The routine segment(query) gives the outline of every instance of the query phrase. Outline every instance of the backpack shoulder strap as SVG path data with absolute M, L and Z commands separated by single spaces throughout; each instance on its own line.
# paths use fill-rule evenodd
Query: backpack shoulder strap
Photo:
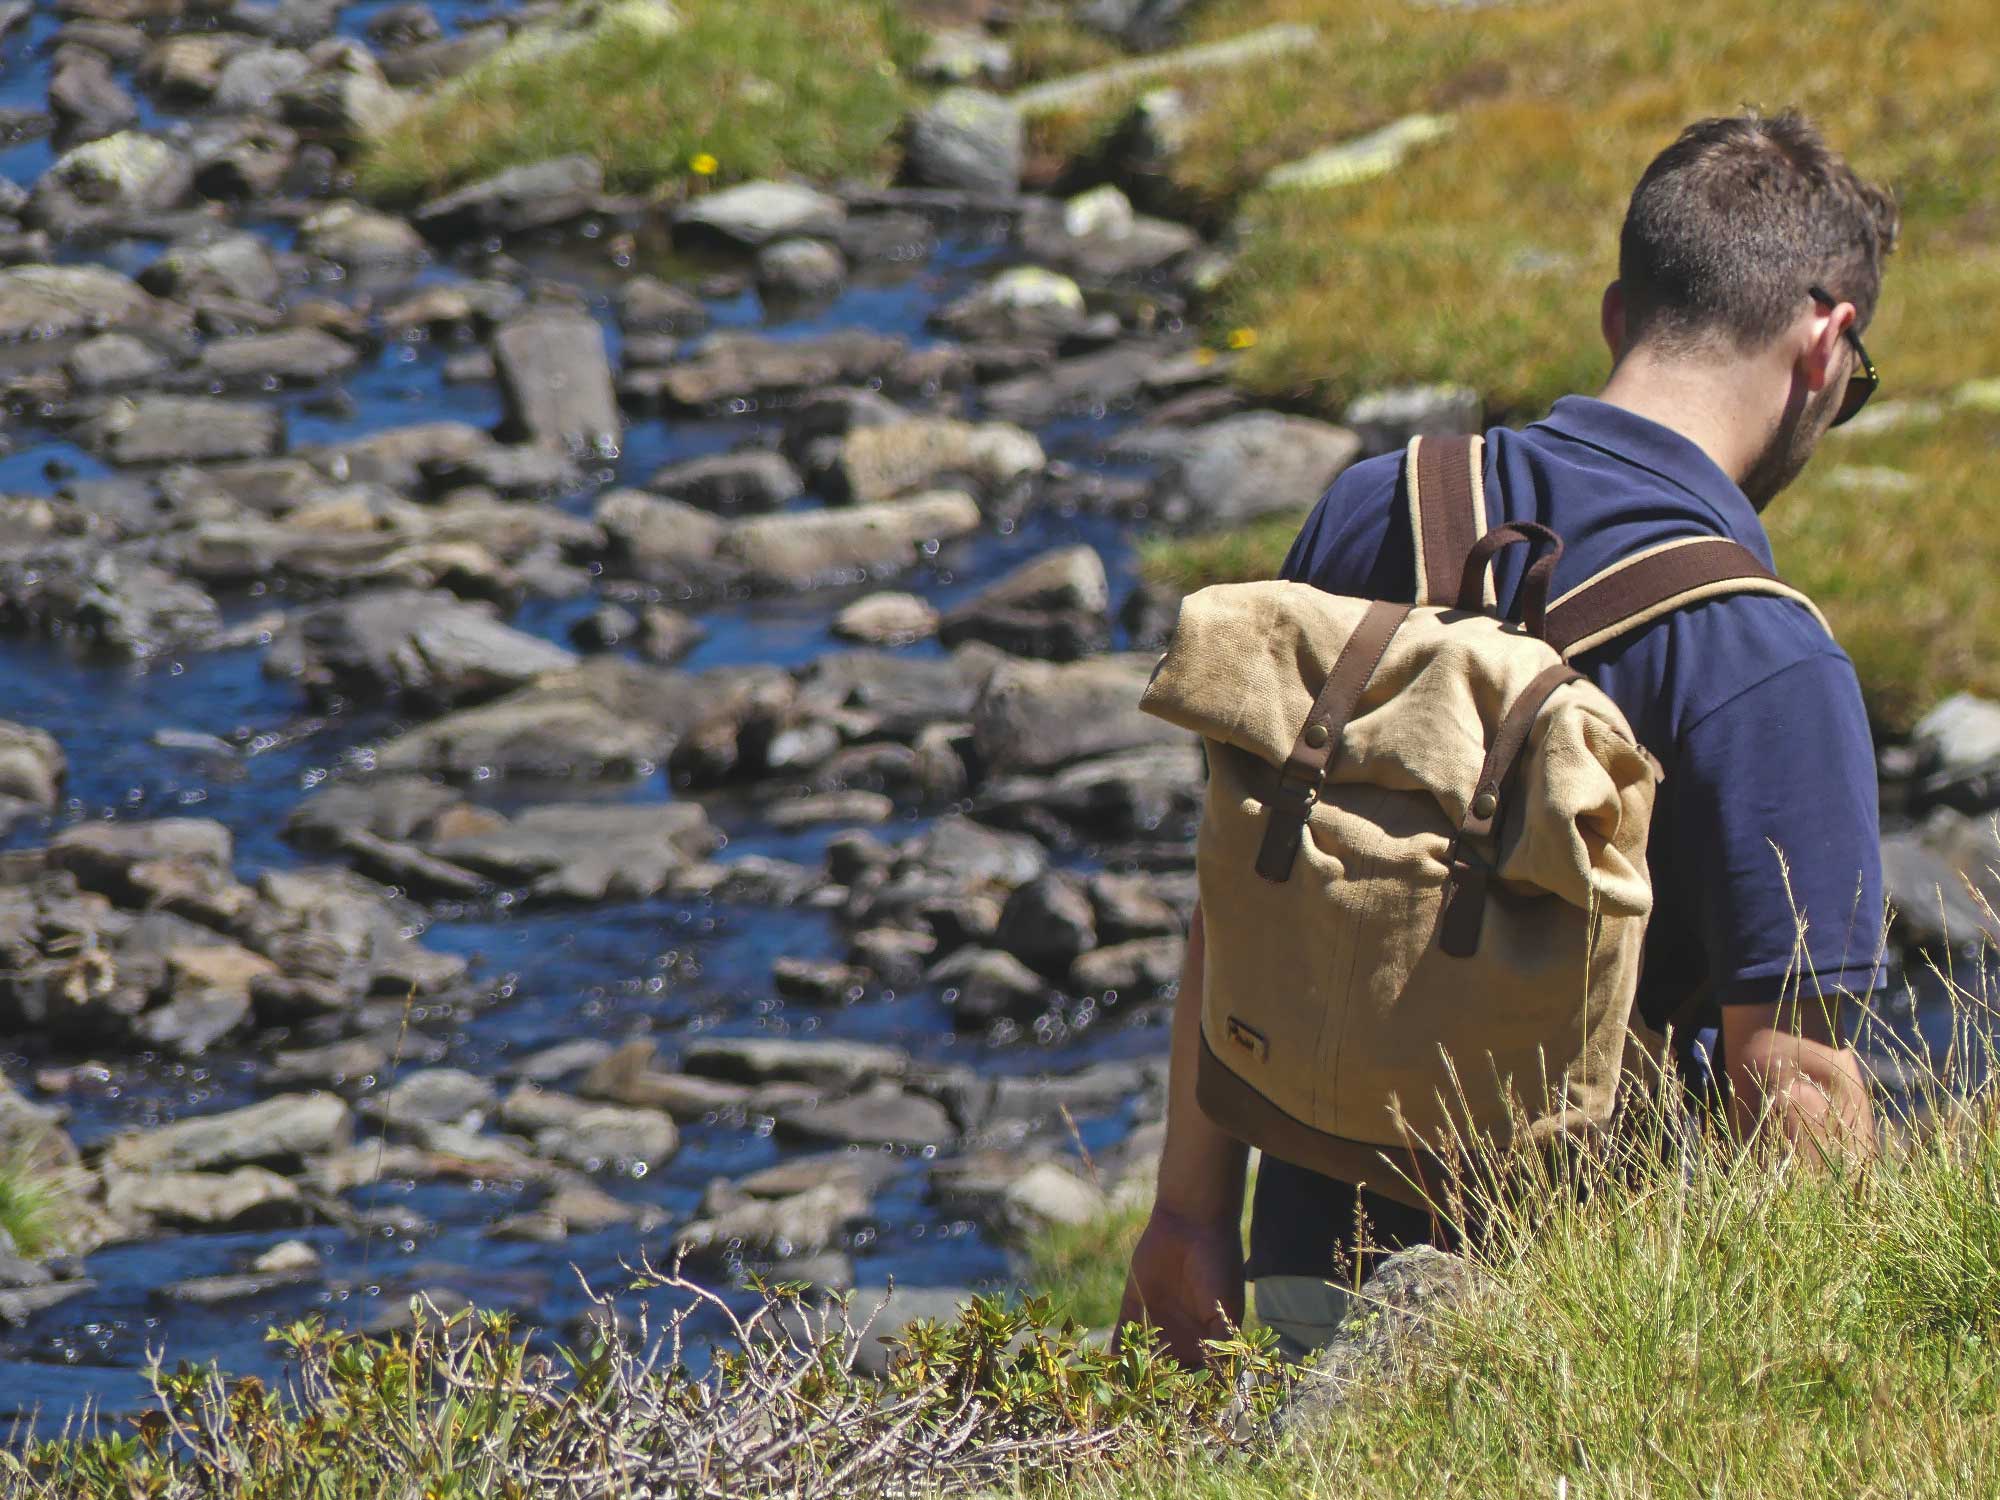
M 1679 609 L 1716 596 L 1743 593 L 1762 593 L 1791 599 L 1807 608 L 1824 627 L 1825 619 L 1806 596 L 1786 585 L 1743 546 L 1727 538 L 1710 536 L 1678 539 L 1638 552 L 1593 576 L 1548 604 L 1544 638 L 1567 660 Z
M 1475 543 L 1488 530 L 1484 486 L 1483 436 L 1413 437 L 1406 451 L 1405 482 L 1416 564 L 1416 604 L 1454 607 L 1467 559 Z M 1490 609 L 1495 601 L 1490 572 L 1485 585 L 1485 602 Z

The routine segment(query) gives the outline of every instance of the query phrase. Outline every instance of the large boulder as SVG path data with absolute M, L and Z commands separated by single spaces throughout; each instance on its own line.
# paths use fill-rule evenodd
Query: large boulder
M 426 703 L 454 705 L 490 698 L 526 685 L 545 673 L 564 670 L 577 664 L 573 653 L 499 622 L 491 610 L 443 594 L 391 589 L 369 593 L 292 616 L 266 658 L 267 673 L 296 678 L 315 698 L 399 696 Z
M 578 803 L 532 807 L 494 828 L 433 841 L 429 850 L 439 857 L 509 885 L 529 887 L 535 896 L 576 900 L 641 899 L 658 891 L 677 868 L 712 851 L 720 842 L 698 802 L 671 802 L 639 805 Z
M 648 577 L 698 577 L 712 564 L 730 526 L 697 506 L 631 489 L 614 489 L 601 496 L 592 519 L 603 529 L 612 555 Z
M 286 1178 L 259 1167 L 246 1166 L 227 1172 L 168 1171 L 142 1174 L 116 1173 L 108 1179 L 105 1198 L 107 1210 L 118 1220 L 169 1229 L 211 1233 L 253 1231 L 300 1227 L 310 1221 L 310 1211 L 298 1186 Z
M 593 156 L 572 155 L 510 168 L 432 200 L 415 211 L 415 223 L 427 233 L 448 240 L 496 234 L 509 234 L 560 223 L 580 217 L 593 207 L 604 187 L 603 171 Z
M 991 774 L 1054 770 L 1089 757 L 1147 746 L 1185 743 L 1186 732 L 1141 711 L 1137 705 L 1155 664 L 1151 657 L 1120 655 L 1062 665 L 1031 662 L 1007 663 L 994 672 L 973 712 L 975 751 Z
M 570 450 L 616 452 L 622 424 L 601 328 L 588 314 L 555 308 L 535 309 L 502 327 L 494 337 L 494 358 L 506 404 L 508 435 Z
M 160 214 L 184 202 L 192 187 L 192 165 L 186 156 L 164 141 L 139 131 L 125 131 L 75 147 L 57 159 L 36 185 L 32 207 L 34 220 L 57 234 L 68 234 L 102 225 Z
M 1089 317 L 1084 297 L 1076 282 L 1069 277 L 1040 267 L 1019 265 L 1005 271 L 944 307 L 933 319 L 938 326 L 962 338 L 997 341 L 1056 342 L 1081 331 Z
M 805 493 L 801 476 L 782 455 L 758 448 L 679 462 L 657 471 L 648 482 L 649 488 L 662 494 L 710 509 L 768 511 L 778 509 Z
M 1201 530 L 1237 526 L 1267 515 L 1303 511 L 1314 504 L 1343 470 L 1362 454 L 1362 440 L 1349 430 L 1311 419 L 1268 412 L 1251 412 L 1224 418 L 1185 435 L 1163 486 L 1162 512 L 1170 519 Z
M 352 267 L 367 268 L 416 264 L 426 258 L 427 248 L 423 237 L 403 220 L 344 201 L 330 204 L 302 222 L 296 243 L 301 252 Z
M 188 300 L 200 297 L 220 297 L 266 306 L 276 300 L 284 286 L 275 258 L 260 237 L 246 233 L 230 233 L 201 244 L 172 246 L 140 275 L 140 284 L 164 296 Z
M 1110 643 L 1109 584 L 1102 559 L 1093 547 L 1082 545 L 1050 551 L 1021 565 L 945 616 L 940 633 L 947 646 L 970 640 L 984 641 L 1016 655 L 1072 661 L 1105 649 Z
M 1011 197 L 1019 190 L 1025 158 L 1025 129 L 1019 112 L 1006 100 L 978 89 L 962 87 L 947 90 L 915 112 L 906 123 L 904 173 L 916 185 Z

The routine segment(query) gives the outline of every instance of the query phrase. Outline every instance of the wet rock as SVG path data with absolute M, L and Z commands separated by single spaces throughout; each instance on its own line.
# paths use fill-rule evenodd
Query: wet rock
M 1025 128 L 1018 112 L 1008 101 L 976 89 L 961 87 L 949 89 L 914 113 L 905 124 L 903 173 L 915 185 L 1008 196 L 1018 191 L 1025 159 Z
M 286 1178 L 252 1165 L 224 1173 L 175 1171 L 141 1174 L 115 1173 L 107 1182 L 106 1206 L 115 1218 L 193 1232 L 231 1232 L 296 1227 L 309 1222 L 310 1212 L 298 1187 Z
M 856 932 L 849 943 L 848 955 L 851 961 L 873 974 L 885 986 L 899 991 L 919 984 L 938 943 L 927 933 L 887 927 L 875 927 Z
M 698 411 L 735 398 L 791 394 L 823 387 L 880 379 L 883 370 L 893 368 L 908 350 L 901 338 L 856 330 L 844 330 L 806 339 L 780 340 L 740 332 L 713 333 L 686 351 L 684 357 L 665 367 L 628 371 L 619 389 L 626 400 L 641 406 Z
M 508 435 L 559 448 L 614 453 L 623 429 L 601 328 L 589 315 L 550 308 L 532 311 L 502 327 L 494 337 L 494 357 L 506 403 Z
M 308 53 L 315 71 L 280 90 L 275 99 L 285 123 L 343 143 L 361 143 L 379 136 L 397 124 L 411 107 L 411 100 L 388 84 L 373 56 L 356 42 L 329 42 Z
M 597 1038 L 579 1038 L 543 1048 L 517 1060 L 504 1070 L 507 1076 L 535 1084 L 545 1084 L 598 1067 L 616 1054 L 617 1050 L 609 1041 Z
M 647 605 L 640 614 L 639 650 L 647 660 L 660 665 L 669 665 L 680 660 L 707 639 L 707 629 L 685 613 L 662 605 Z
M 139 109 L 131 95 L 117 82 L 110 61 L 96 50 L 82 47 L 63 47 L 50 74 L 47 95 L 49 109 L 70 137 L 87 140 L 108 136 L 138 123 Z
M 127 1172 L 219 1171 L 244 1166 L 263 1166 L 279 1172 L 297 1172 L 305 1159 L 347 1149 L 352 1139 L 352 1113 L 344 1102 L 331 1094 L 283 1095 L 240 1109 L 182 1120 L 114 1137 L 104 1154 L 107 1164 Z
M 97 1284 L 93 1279 L 80 1279 L 0 1291 L 0 1325 L 15 1326 L 26 1323 L 37 1314 L 60 1305 L 95 1289 Z
M 973 711 L 975 749 L 991 773 L 1056 769 L 1087 757 L 1146 746 L 1184 744 L 1184 732 L 1139 711 L 1137 704 L 1155 663 L 1142 656 L 1112 656 L 1060 666 L 1029 662 L 1009 663 L 994 672 Z
M 57 159 L 35 186 L 30 212 L 35 223 L 61 237 L 148 219 L 175 208 L 185 200 L 192 186 L 192 165 L 182 153 L 151 135 L 124 131 L 75 147 Z
M 855 1003 L 865 997 L 873 977 L 867 970 L 832 961 L 781 957 L 772 967 L 773 987 L 781 997 L 830 1006 Z
M 1402 450 L 1413 437 L 1421 435 L 1458 435 L 1480 431 L 1484 407 L 1477 390 L 1448 383 L 1397 387 L 1367 393 L 1353 400 L 1343 412 L 1342 423 L 1360 439 L 1363 456 Z
M 794 238 L 771 243 L 759 251 L 755 260 L 755 273 L 760 295 L 767 301 L 819 302 L 834 299 L 845 288 L 847 267 L 840 249 L 822 240 Z
M 416 211 L 415 222 L 424 231 L 439 238 L 454 239 L 516 233 L 561 223 L 583 216 L 594 206 L 604 186 L 602 169 L 592 156 L 573 155 L 511 168 L 430 201 Z
M 1309 509 L 1362 450 L 1361 440 L 1351 431 L 1314 420 L 1268 412 L 1252 412 L 1230 417 L 1190 432 L 1162 485 L 1162 512 L 1172 519 L 1202 529 L 1236 526 L 1268 514 Z
M 267 673 L 296 679 L 316 701 L 329 702 L 345 696 L 371 700 L 390 695 L 435 705 L 458 705 L 486 700 L 577 664 L 573 653 L 500 623 L 492 611 L 442 594 L 390 589 L 294 614 L 266 657 Z
M 1091 876 L 1086 884 L 1098 939 L 1111 945 L 1142 937 L 1177 936 L 1184 933 L 1187 923 L 1185 914 L 1164 896 L 1153 878 L 1136 875 L 1101 873 Z
M 140 275 L 140 284 L 156 294 L 188 301 L 201 296 L 218 296 L 258 303 L 272 303 L 283 289 L 283 280 L 275 260 L 261 239 L 248 233 L 230 233 L 201 245 L 171 247 Z
M 1077 958 L 1070 971 L 1069 990 L 1078 995 L 1102 995 L 1115 991 L 1122 998 L 1144 998 L 1164 993 L 1178 983 L 1185 950 L 1185 940 L 1175 935 L 1137 939 L 1098 948 Z
M 156 96 L 183 105 L 198 105 L 207 101 L 217 87 L 223 66 L 231 55 L 247 44 L 243 38 L 219 34 L 185 34 L 168 37 L 151 48 L 136 72 L 137 81 Z
M 1127 596 L 1118 613 L 1118 622 L 1126 632 L 1132 650 L 1163 649 L 1177 623 L 1182 596 L 1180 589 L 1141 580 Z
M 134 879 L 146 869 L 165 863 L 186 863 L 226 871 L 233 857 L 233 839 L 223 824 L 204 819 L 172 818 L 139 822 L 82 824 L 65 830 L 50 841 L 47 857 L 53 867 L 67 871 L 86 889 L 103 892 L 115 900 L 130 901 L 141 893 Z
M 981 398 L 988 415 L 1028 426 L 1039 426 L 1067 413 L 1108 410 L 1133 399 L 1153 383 L 1171 377 L 1173 352 L 1146 344 L 1123 344 L 1101 351 L 1070 358 L 986 388 Z
M 860 427 L 846 435 L 830 478 L 837 495 L 849 501 L 876 502 L 949 483 L 963 484 L 977 494 L 998 495 L 1044 470 L 1047 461 L 1039 442 L 1029 433 L 1005 423 L 972 424 L 944 418 L 921 418 Z
M 698 577 L 701 567 L 712 564 L 729 529 L 725 522 L 695 506 L 632 489 L 608 490 L 598 502 L 592 518 L 605 533 L 613 556 L 649 577 Z
M 636 1037 L 594 1064 L 579 1083 L 579 1093 L 586 1099 L 652 1110 L 663 1110 L 677 1119 L 698 1119 L 710 1112 L 741 1108 L 752 1093 L 747 1087 L 674 1073 L 659 1066 L 656 1042 Z
M 850 262 L 881 263 L 900 265 L 916 263 L 928 258 L 936 249 L 937 237 L 931 220 L 920 214 L 891 211 L 850 216 L 837 237 L 838 247 Z
M 404 1130 L 423 1124 L 463 1124 L 475 1129 L 497 1103 L 497 1092 L 489 1080 L 458 1068 L 431 1068 L 412 1073 L 389 1089 L 366 1100 L 364 1110 L 393 1129 Z
M 1963 812 L 1978 813 L 2000 804 L 2000 705 L 1962 692 L 1947 698 L 1917 722 L 1911 743 L 1921 775 L 1916 789 L 1919 803 L 1942 802 Z
M 161 569 L 109 552 L 84 552 L 0 564 L 0 620 L 22 632 L 66 635 L 101 654 L 130 660 L 152 657 L 178 647 L 200 645 L 215 635 L 221 624 L 220 609 L 207 593 Z
M 1110 1113 L 1124 1107 L 1147 1086 L 1146 1070 L 1133 1063 L 1104 1063 L 1056 1077 L 982 1076 L 974 1069 L 957 1070 L 930 1085 L 928 1090 L 944 1101 L 965 1132 L 1016 1143 L 1040 1132 L 1069 1138 L 1074 1119 Z
M 938 326 L 964 339 L 987 341 L 1057 342 L 1077 334 L 1085 325 L 1088 316 L 1083 293 L 1070 277 L 1039 267 L 1021 266 L 1011 268 L 944 307 L 931 320 Z
M 235 52 L 222 65 L 209 100 L 213 108 L 228 113 L 264 113 L 272 110 L 279 95 L 308 76 L 313 66 L 304 53 L 283 47 L 253 46 Z
M 671 334 L 683 337 L 698 335 L 706 330 L 709 320 L 707 308 L 698 297 L 681 288 L 647 275 L 637 275 L 622 283 L 615 296 L 620 325 L 627 334 Z
M 772 804 L 766 811 L 766 817 L 774 828 L 789 830 L 831 823 L 876 824 L 886 822 L 894 815 L 895 805 L 892 799 L 879 793 L 859 790 L 818 794 Z
M 287 1271 L 228 1273 L 186 1279 L 153 1289 L 151 1296 L 155 1302 L 210 1307 L 219 1307 L 269 1296 L 273 1293 L 308 1284 L 317 1278 L 308 1269 Z
M 1918 827 L 1887 833 L 1880 842 L 1886 896 L 1891 912 L 1892 930 L 1902 942 L 1940 952 L 1965 949 L 1996 937 L 1987 907 L 2000 904 L 2000 876 L 1995 875 L 1995 841 L 1990 821 L 1942 807 L 1932 810 Z
M 879 592 L 860 599 L 842 609 L 832 621 L 831 632 L 842 638 L 888 646 L 904 645 L 928 638 L 937 632 L 940 617 L 929 603 L 916 595 L 892 592 Z
M 413 992 L 420 997 L 436 994 L 463 981 L 468 966 L 462 957 L 424 949 L 408 935 L 422 926 L 420 913 L 377 884 L 340 867 L 268 870 L 255 883 L 261 902 L 254 923 L 243 925 L 238 934 L 247 945 L 273 959 L 292 980 L 322 979 L 401 1000 Z M 254 998 L 263 1006 L 262 986 Z
M 569 1121 L 544 1131 L 535 1138 L 538 1152 L 588 1171 L 656 1167 L 673 1155 L 680 1141 L 672 1119 L 657 1110 L 599 1106 L 585 1110 Z
M 1198 815 L 1204 792 L 1204 770 L 1198 745 L 1182 744 L 1139 749 L 1082 760 L 1048 777 L 996 775 L 982 784 L 975 806 L 979 815 L 998 823 L 1047 832 L 1051 820 L 1074 829 L 1125 836 L 1156 835 L 1178 818 L 1191 821 Z
M 239 386 L 308 386 L 342 378 L 359 364 L 359 355 L 347 342 L 318 330 L 298 329 L 213 342 L 204 349 L 198 373 L 211 382 Z
M 433 842 L 430 853 L 506 884 L 527 885 L 535 897 L 572 900 L 641 899 L 660 890 L 672 872 L 715 847 L 719 841 L 699 804 L 677 802 L 651 805 L 569 804 L 530 808 L 492 831 Z
M 959 814 L 938 819 L 929 830 L 900 847 L 898 869 L 940 877 L 961 885 L 993 885 L 1011 889 L 1036 878 L 1047 866 L 1048 854 L 1034 839 L 989 828 Z
M 1055 978 L 1066 976 L 1073 962 L 1097 944 L 1095 913 L 1089 899 L 1074 877 L 1052 872 L 1012 891 L 1002 913 L 996 936 L 997 945 L 1042 974 Z
M 114 329 L 135 333 L 179 333 L 190 327 L 188 310 L 152 297 L 127 277 L 100 266 L 28 266 L 0 268 L 0 341 L 11 342 L 27 339 L 53 339 L 76 334 Z
M 305 1084 L 335 1088 L 369 1086 L 390 1069 L 394 1050 L 388 1041 L 370 1037 L 360 1037 L 316 1047 L 285 1050 L 272 1054 L 268 1077 L 283 1084 Z
M 649 488 L 671 498 L 710 509 L 767 511 L 779 509 L 805 492 L 803 482 L 795 469 L 780 454 L 754 449 L 681 462 L 656 471 L 648 482 Z
M 909 566 L 934 546 L 978 530 L 981 518 L 977 502 L 968 494 L 944 489 L 885 504 L 855 506 L 839 510 L 758 518 L 738 524 L 723 537 L 717 555 L 738 567 L 752 583 L 768 587 L 808 587 L 821 582 L 841 581 Z
M 1201 248 L 1200 236 L 1184 225 L 1136 213 L 1123 192 L 1106 184 L 1055 207 L 1039 205 L 1021 218 L 1017 232 L 1026 253 L 1033 258 L 1072 272 L 1098 284 L 1170 273 Z
M 67 759 L 58 741 L 43 729 L 0 720 L 0 815 L 8 803 L 17 804 L 24 810 L 43 810 L 53 807 L 61 792 L 67 775 Z
M 171 949 L 166 955 L 167 974 L 164 1003 L 142 1016 L 136 1029 L 142 1041 L 187 1055 L 200 1055 L 251 1019 L 251 987 L 259 980 L 278 971 L 268 960 L 234 944 L 217 943 Z
M 460 793 L 423 777 L 405 775 L 328 784 L 296 806 L 286 819 L 285 836 L 306 847 L 333 848 L 344 833 L 358 828 L 390 840 L 408 840 L 426 837 L 446 812 L 466 806 Z
M 306 219 L 300 226 L 297 243 L 301 252 L 351 267 L 368 268 L 417 264 L 427 256 L 424 238 L 405 221 L 346 202 L 335 202 Z
M 893 1083 L 880 1082 L 844 1099 L 796 1104 L 776 1111 L 776 1127 L 782 1136 L 797 1139 L 898 1147 L 916 1150 L 946 1146 L 956 1140 L 957 1131 L 943 1105 L 925 1096 L 905 1092 Z
M 707 695 L 699 678 L 648 668 L 613 657 L 594 657 L 569 672 L 553 674 L 494 702 L 460 710 L 415 728 L 379 747 L 375 761 L 380 770 L 430 773 L 462 778 L 483 774 L 621 779 L 647 773 L 665 763 L 678 739 L 700 721 Z
M 1110 1201 L 1100 1188 L 1065 1165 L 1049 1160 L 1025 1162 L 1010 1154 L 988 1171 L 960 1174 L 945 1180 L 940 1194 L 953 1206 L 981 1220 L 1001 1238 L 1018 1243 L 1053 1228 L 1081 1226 L 1105 1215 Z
M 112 398 L 81 429 L 82 440 L 117 465 L 135 465 L 219 461 L 268 457 L 281 449 L 284 439 L 284 420 L 278 409 L 258 404 L 194 397 L 146 396 Z
M 847 215 L 840 200 L 798 184 L 758 180 L 694 198 L 674 212 L 673 222 L 676 240 L 690 244 L 755 249 L 776 241 L 799 237 L 827 237 L 837 232 Z
M 746 1199 L 704 1204 L 704 1215 L 675 1232 L 674 1248 L 697 1263 L 713 1263 L 726 1254 L 786 1257 L 811 1254 L 835 1244 L 846 1225 L 867 1215 L 868 1200 L 847 1183 L 824 1183 L 787 1197 L 772 1199 Z
M 1011 571 L 943 618 L 939 634 L 947 646 L 978 639 L 1015 654 L 1070 662 L 1106 649 L 1110 643 L 1109 586 L 1103 562 L 1093 547 L 1079 546 L 1051 551 Z
M 897 1049 L 874 1044 L 829 1040 L 800 1041 L 774 1038 L 706 1038 L 687 1043 L 681 1050 L 682 1069 L 696 1076 L 754 1085 L 778 1082 L 800 1082 L 836 1090 L 851 1090 L 882 1080 L 900 1077 L 909 1069 L 910 1057 Z
M 925 976 L 926 984 L 940 989 L 956 1023 L 980 1025 L 1002 1017 L 1027 1018 L 1043 1010 L 1048 996 L 1046 983 L 1011 954 L 993 949 L 966 947 L 937 963 Z

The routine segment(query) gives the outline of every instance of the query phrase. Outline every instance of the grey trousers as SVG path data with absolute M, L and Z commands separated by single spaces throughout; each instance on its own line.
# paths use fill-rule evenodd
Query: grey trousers
M 1353 1301 L 1350 1292 L 1338 1283 L 1309 1276 L 1270 1276 L 1254 1282 L 1254 1306 L 1259 1320 L 1277 1335 L 1279 1355 L 1290 1362 L 1301 1361 L 1330 1342 Z

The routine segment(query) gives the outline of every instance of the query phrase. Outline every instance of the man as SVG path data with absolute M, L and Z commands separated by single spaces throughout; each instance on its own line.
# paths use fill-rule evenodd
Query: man
M 1689 128 L 1642 175 L 1623 226 L 1618 279 L 1604 293 L 1600 318 L 1614 369 L 1598 398 L 1565 397 L 1540 424 L 1486 435 L 1488 522 L 1538 520 L 1567 542 L 1554 594 L 1666 538 L 1714 532 L 1772 560 L 1758 514 L 1800 471 L 1827 429 L 1857 411 L 1876 383 L 1859 338 L 1874 310 L 1898 218 L 1888 194 L 1859 180 L 1799 114 L 1705 120 Z M 1880 981 L 1881 891 L 1874 756 L 1858 685 L 1846 656 L 1807 610 L 1785 598 L 1741 593 L 1693 605 L 1575 660 L 1624 710 L 1639 738 L 1664 764 L 1648 856 L 1656 892 L 1637 1007 L 1651 1027 L 1717 1027 L 1733 1126 L 1867 1150 L 1874 1144 L 1865 1083 L 1819 997 L 1871 991 Z M 1122 1318 L 1151 1321 L 1185 1362 L 1242 1316 L 1246 1273 L 1240 1234 L 1246 1151 L 1203 1117 L 1194 1097 L 1204 943 L 1196 912 L 1174 1021 L 1169 1109 L 1156 1205 L 1133 1259 Z M 1247 1276 L 1257 1282 L 1259 1313 L 1296 1355 L 1329 1337 L 1367 1250 L 1392 1250 L 1433 1237 L 1432 1217 L 1266 1156 L 1259 1171 Z M 1411 601 L 1416 575 L 1397 453 L 1351 467 L 1320 502 L 1294 544 L 1283 574 L 1344 595 Z M 1524 549 L 1512 549 L 1495 569 L 1503 605 L 1521 582 Z

